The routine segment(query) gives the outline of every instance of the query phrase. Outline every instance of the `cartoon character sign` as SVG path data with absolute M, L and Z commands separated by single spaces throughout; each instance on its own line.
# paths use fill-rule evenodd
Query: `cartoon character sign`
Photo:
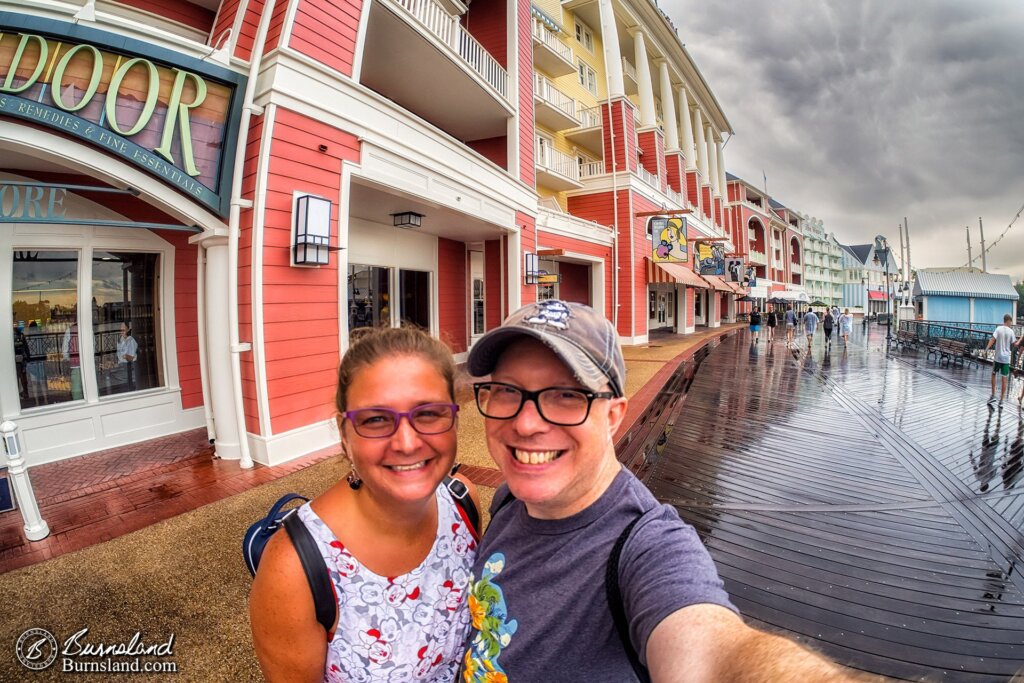
M 720 276 L 725 274 L 725 250 L 723 245 L 719 243 L 703 243 L 699 245 L 698 264 L 698 271 L 700 275 L 715 275 Z
M 652 262 L 687 262 L 686 229 L 685 218 L 676 218 L 654 217 L 648 220 L 648 231 L 652 239 Z

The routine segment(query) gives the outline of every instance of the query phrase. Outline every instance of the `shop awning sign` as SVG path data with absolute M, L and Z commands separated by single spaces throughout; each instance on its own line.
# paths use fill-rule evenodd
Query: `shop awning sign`
M 40 18 L 6 14 L 0 27 L 0 116 L 20 119 L 83 140 L 141 168 L 222 216 L 228 213 L 232 165 L 240 117 L 243 76 L 192 57 L 88 27 Z

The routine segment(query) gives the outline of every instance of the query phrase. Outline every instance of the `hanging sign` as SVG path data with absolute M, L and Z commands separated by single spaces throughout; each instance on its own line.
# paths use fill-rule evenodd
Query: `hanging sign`
M 228 213 L 232 164 L 240 116 L 243 76 L 191 57 L 88 27 L 7 13 L 0 24 L 0 116 L 20 119 L 81 139 L 141 168 L 223 216 Z
M 688 258 L 686 235 L 686 218 L 671 218 L 660 216 L 648 218 L 647 231 L 652 240 L 652 261 L 656 263 L 687 262 Z
M 725 247 L 720 243 L 701 242 L 697 246 L 697 262 L 698 274 L 703 275 L 715 275 L 720 276 L 725 275 Z

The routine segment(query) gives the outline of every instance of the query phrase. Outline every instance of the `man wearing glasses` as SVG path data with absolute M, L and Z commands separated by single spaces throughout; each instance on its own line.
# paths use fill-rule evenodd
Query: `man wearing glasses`
M 469 598 L 473 629 L 463 662 L 463 681 L 655 681 L 802 680 L 827 681 L 850 680 L 843 669 L 788 640 L 746 627 L 730 602 L 711 559 L 693 528 L 681 521 L 673 508 L 658 504 L 648 489 L 617 461 L 612 438 L 626 414 L 625 367 L 615 328 L 592 308 L 579 304 L 550 300 L 524 307 L 475 343 L 468 360 L 470 374 L 489 378 L 474 385 L 478 408 L 484 416 L 489 452 L 506 478 L 491 504 L 492 521 L 478 549 Z

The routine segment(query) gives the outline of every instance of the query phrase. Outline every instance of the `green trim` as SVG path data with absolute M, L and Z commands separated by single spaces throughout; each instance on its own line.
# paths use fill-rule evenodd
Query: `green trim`
M 44 219 L 28 218 L 14 218 L 0 217 L 0 223 L 41 224 L 72 225 L 94 227 L 111 227 L 141 229 L 167 230 L 194 233 L 201 233 L 203 229 L 198 226 L 187 226 L 179 224 L 174 224 L 134 221 L 102 220 L 59 219 L 49 218 Z

